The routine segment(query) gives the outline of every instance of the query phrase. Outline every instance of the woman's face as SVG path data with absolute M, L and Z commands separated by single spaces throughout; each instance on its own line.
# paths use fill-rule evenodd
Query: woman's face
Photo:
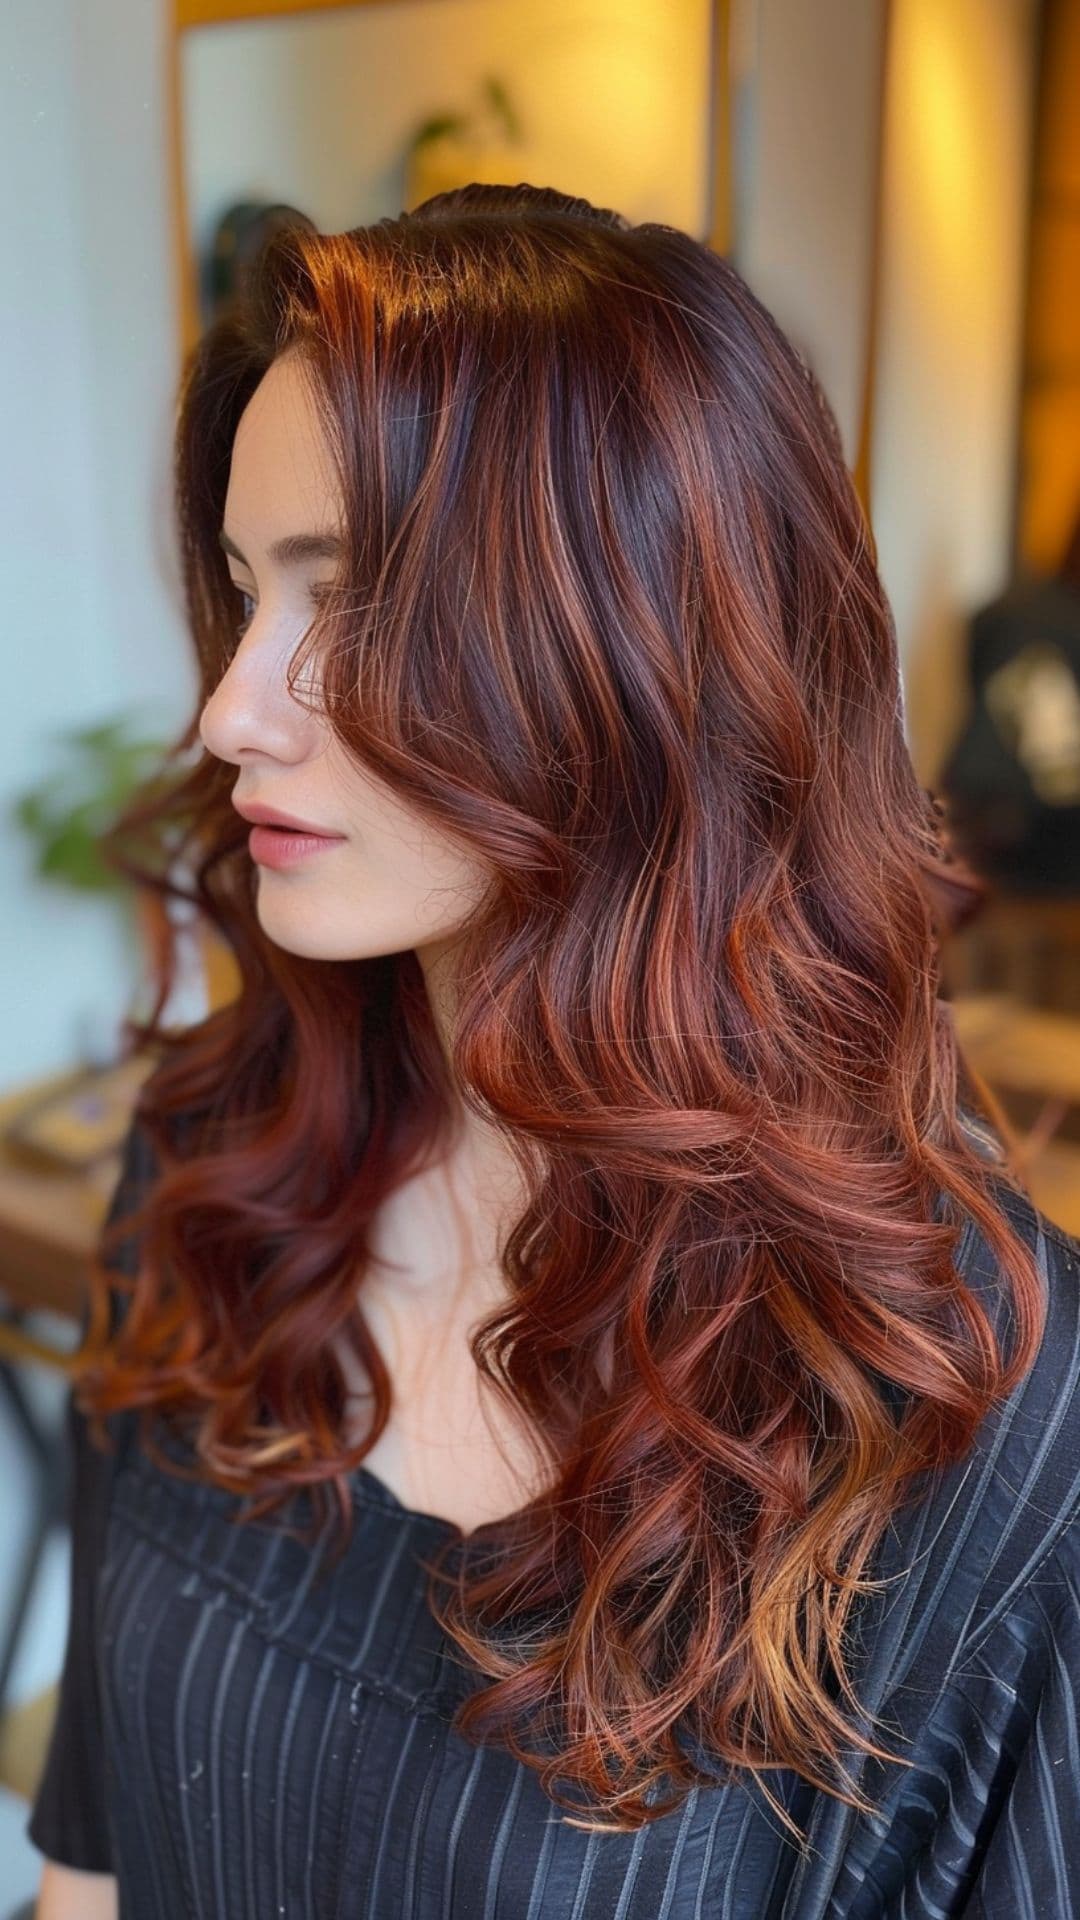
M 242 636 L 226 672 L 203 709 L 199 731 L 206 750 L 237 767 L 233 803 L 270 806 L 336 837 L 287 866 L 270 863 L 284 841 L 276 835 L 267 850 L 253 849 L 258 874 L 257 909 L 262 930 L 281 948 L 313 958 L 350 959 L 414 950 L 426 964 L 448 949 L 486 884 L 487 872 L 475 856 L 438 832 L 351 758 L 323 719 L 291 695 L 286 682 L 286 668 L 316 611 L 319 590 L 333 581 L 337 564 L 333 547 L 342 524 L 340 487 L 322 426 L 298 361 L 286 354 L 273 363 L 241 416 L 234 442 L 222 533 L 233 582 L 247 598 Z M 324 545 L 298 557 L 279 550 L 281 541 L 315 535 Z

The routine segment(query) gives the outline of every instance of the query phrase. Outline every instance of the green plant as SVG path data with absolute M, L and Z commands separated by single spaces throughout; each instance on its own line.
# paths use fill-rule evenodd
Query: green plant
M 52 738 L 69 751 L 66 765 L 14 799 L 10 813 L 15 824 L 30 836 L 36 847 L 36 872 L 41 878 L 87 892 L 128 896 L 131 884 L 105 864 L 98 845 L 100 835 L 110 827 L 137 790 L 152 791 L 169 777 L 160 772 L 167 748 L 162 740 L 141 736 L 130 716 L 121 715 L 101 723 L 62 732 Z
M 516 143 L 522 136 L 522 124 L 503 83 L 495 75 L 486 75 L 480 83 L 481 107 L 470 111 L 443 111 L 434 113 L 418 125 L 409 142 L 407 150 L 410 156 L 424 145 L 451 135 L 463 136 L 488 132 L 494 123 L 499 134 Z

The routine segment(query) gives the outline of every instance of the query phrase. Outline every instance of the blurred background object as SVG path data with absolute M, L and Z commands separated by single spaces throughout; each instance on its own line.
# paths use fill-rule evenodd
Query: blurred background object
M 281 204 L 242 200 L 229 206 L 215 223 L 210 242 L 198 264 L 200 325 L 207 326 L 227 312 L 242 292 L 245 271 L 273 234 L 280 229 L 304 225 L 310 228 L 314 224 L 297 209 Z
M 522 124 L 503 82 L 495 74 L 487 74 L 480 82 L 475 103 L 462 109 L 437 110 L 425 118 L 411 136 L 406 151 L 403 205 L 414 206 L 438 193 L 472 181 L 512 184 L 526 176 L 522 168 L 528 164 Z
M 1075 899 L 1080 893 L 1080 514 L 1060 569 L 1055 575 L 1020 574 L 971 618 L 967 667 L 970 713 L 940 774 L 940 789 L 948 801 L 955 845 L 980 871 L 1010 893 Z
M 35 1886 L 39 1864 L 22 1826 L 45 1739 L 67 1614 L 60 1410 L 87 1262 L 117 1168 L 115 1145 L 145 1062 L 125 1061 L 121 1027 L 164 940 L 183 956 L 168 1014 L 177 1026 L 199 1019 L 235 989 L 230 958 L 201 926 L 175 927 L 96 857 L 97 832 L 189 717 L 193 691 L 171 514 L 171 429 L 181 358 L 232 298 L 266 234 L 293 221 L 335 230 L 370 223 L 467 179 L 534 181 L 687 230 L 731 256 L 815 368 L 833 406 L 896 619 L 907 735 L 919 781 L 942 801 L 952 844 L 983 879 L 983 898 L 943 928 L 942 981 L 967 1063 L 1013 1132 L 1034 1199 L 1066 1228 L 1080 1230 L 1080 581 L 1080 0 L 589 0 L 199 0 L 10 0 L 3 19 L 8 267 L 1 366 L 11 475 L 5 604 L 18 692 L 0 713 L 7 924 L 0 1096 L 0 1447 L 10 1490 L 0 1521 L 0 1914 Z

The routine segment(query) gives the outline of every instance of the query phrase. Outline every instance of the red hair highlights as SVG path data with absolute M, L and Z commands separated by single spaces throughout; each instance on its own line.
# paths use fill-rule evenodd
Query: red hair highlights
M 731 265 L 688 235 L 524 185 L 469 187 L 347 235 L 295 230 L 271 241 L 237 310 L 206 333 L 185 370 L 177 433 L 177 496 L 189 613 L 205 702 L 227 662 L 241 608 L 218 543 L 232 441 L 243 406 L 278 353 L 302 354 L 336 449 L 348 535 L 348 565 L 308 636 L 331 726 L 360 762 L 489 862 L 496 878 L 463 943 L 454 1080 L 519 1151 L 533 1197 L 504 1249 L 510 1303 L 476 1336 L 475 1361 L 528 1415 L 559 1467 L 550 1495 L 475 1537 L 485 1553 L 431 1590 L 445 1628 L 491 1680 L 465 1703 L 458 1725 L 581 1791 L 594 1825 L 651 1821 L 697 1780 L 684 1734 L 731 1767 L 792 1767 L 822 1789 L 858 1799 L 840 1756 L 853 1733 L 846 1632 L 886 1521 L 920 1475 L 963 1456 L 984 1416 L 1032 1359 L 1041 1328 L 1038 1277 L 957 1114 L 963 1064 L 936 968 L 944 898 L 963 889 L 906 748 L 894 628 L 835 426 L 815 379 Z M 176 859 L 147 882 L 195 901 L 236 953 L 240 994 L 192 1029 L 162 1033 L 157 1013 L 133 1032 L 162 1051 L 139 1107 L 157 1159 L 126 1316 L 109 1331 L 109 1275 L 101 1269 L 79 1391 L 87 1411 L 158 1407 L 192 1422 L 203 1471 L 269 1509 L 304 1484 L 350 1513 L 342 1372 L 330 1340 L 349 1337 L 377 1389 L 373 1440 L 389 1414 L 391 1383 L 362 1316 L 366 1230 L 383 1196 L 433 1150 L 451 1091 L 415 955 L 319 964 L 274 948 L 260 930 L 230 767 L 203 754 L 166 795 L 144 797 L 110 837 L 116 863 L 148 879 L 123 846 L 134 826 L 167 830 Z M 1012 1307 L 1009 1353 L 951 1258 L 967 1213 L 998 1257 Z

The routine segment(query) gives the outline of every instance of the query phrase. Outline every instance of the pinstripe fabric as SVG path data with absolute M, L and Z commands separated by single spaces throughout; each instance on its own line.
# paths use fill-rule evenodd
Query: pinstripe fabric
M 454 1705 L 474 1682 L 430 1618 L 418 1558 L 431 1553 L 446 1523 L 409 1511 L 366 1469 L 353 1476 L 356 1525 L 347 1555 L 330 1570 L 274 1521 L 233 1525 L 234 1497 L 155 1468 L 135 1441 L 132 1416 L 115 1419 L 117 1455 L 106 1462 L 69 1405 L 74 1463 L 72 1614 L 56 1729 L 27 1831 L 47 1857 L 117 1876 L 125 1920 L 690 1920 L 1066 1920 L 1080 1910 L 1080 1244 L 1004 1188 L 1001 1202 L 1035 1248 L 1050 1302 L 1041 1356 L 964 1464 L 924 1485 L 887 1532 L 876 1570 L 895 1577 L 860 1613 L 853 1659 L 861 1697 L 909 1768 L 857 1767 L 878 1812 L 866 1819 L 782 1772 L 770 1784 L 810 1835 L 800 1854 L 751 1780 L 698 1788 L 676 1811 L 634 1835 L 588 1834 L 565 1824 L 528 1771 L 499 1749 L 472 1747 L 449 1727 Z M 969 1223 L 957 1254 L 970 1283 L 997 1303 L 992 1255 Z M 141 1170 L 132 1141 L 114 1209 Z M 176 1453 L 182 1442 L 162 1429 L 162 1447 Z

